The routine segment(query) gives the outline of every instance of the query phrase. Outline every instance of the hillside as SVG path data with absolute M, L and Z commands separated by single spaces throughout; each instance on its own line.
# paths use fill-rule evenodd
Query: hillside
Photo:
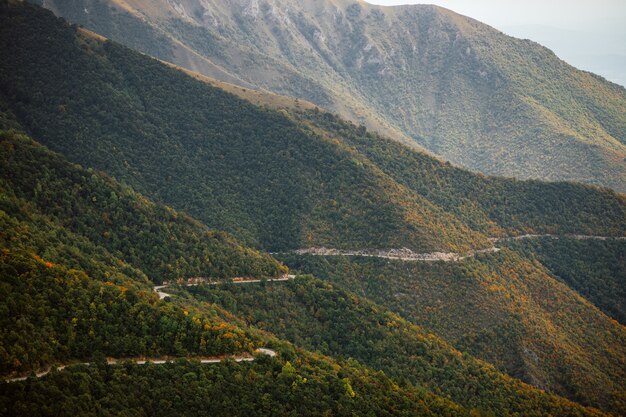
M 151 255 L 156 250 L 162 262 L 185 251 L 174 267 L 177 273 L 203 273 L 218 277 L 231 274 L 259 274 L 281 272 L 285 269 L 272 258 L 242 246 L 224 233 L 215 234 L 195 220 L 152 202 L 100 173 L 75 166 L 26 137 L 12 133 L 1 134 L 0 277 L 2 331 L 0 338 L 0 375 L 5 376 L 46 369 L 53 365 L 68 365 L 67 369 L 20 382 L 0 383 L 0 415 L 103 415 L 127 408 L 153 415 L 158 404 L 159 412 L 204 415 L 244 415 L 251 410 L 260 409 L 318 415 L 329 410 L 334 414 L 371 411 L 383 415 L 469 415 L 463 408 L 432 393 L 410 386 L 399 387 L 390 379 L 356 363 L 341 363 L 303 351 L 246 325 L 232 313 L 213 304 L 176 299 L 160 301 L 146 275 L 154 271 L 156 278 L 171 277 Z M 200 359 L 249 355 L 256 347 L 271 344 L 279 353 L 277 358 L 255 357 L 254 364 L 200 364 Z M 203 399 L 202 410 L 195 401 L 162 402 L 176 389 Z M 170 364 L 142 366 L 131 362 L 138 358 L 174 360 Z M 203 385 L 178 383 L 189 378 L 190 373 L 205 381 Z M 571 411 L 579 408 L 562 400 L 546 398 Z M 101 222 L 108 229 L 100 237 L 100 230 L 92 230 Z M 120 361 L 117 365 L 106 365 L 104 357 Z M 242 371 L 248 376 L 248 384 L 240 381 Z M 80 362 L 89 360 L 94 366 L 86 366 Z M 231 396 L 237 396 L 238 402 L 228 402 Z M 219 406 L 209 407 L 220 397 Z M 304 384 L 297 390 L 291 391 L 296 384 Z M 102 222 L 110 215 L 114 222 Z M 136 392 L 128 387 L 144 387 Z M 385 398 L 393 398 L 392 407 Z
M 442 338 L 459 349 L 494 364 L 497 368 L 536 386 L 586 404 L 590 404 L 621 414 L 625 411 L 624 384 L 626 373 L 625 328 L 557 279 L 540 263 L 527 260 L 509 249 L 497 253 L 483 255 L 455 263 L 402 262 L 377 259 L 288 255 L 281 258 L 292 268 L 317 276 L 370 299 Z M 295 337 L 287 329 L 280 329 L 289 337 Z M 266 320 L 266 316 L 259 314 L 260 319 Z M 280 326 L 271 322 L 271 328 Z M 320 338 L 311 338 L 318 343 Z
M 127 183 L 148 196 L 191 214 L 211 227 L 231 232 L 246 242 L 272 249 L 316 245 L 371 246 L 376 244 L 391 247 L 409 245 L 418 248 L 455 248 L 462 250 L 475 245 L 488 245 L 484 237 L 467 229 L 459 220 L 379 173 L 363 168 L 364 161 L 347 148 L 306 131 L 279 112 L 262 109 L 153 60 L 109 42 L 104 42 L 71 29 L 44 11 L 34 12 L 13 8 L 13 13 L 3 13 L 3 51 L 14 58 L 3 63 L 2 91 L 4 99 L 21 125 L 50 148 L 66 155 L 70 160 L 102 170 Z
M 608 186 L 626 192 L 626 111 L 626 90 L 590 73 L 576 70 L 545 48 L 531 41 L 512 38 L 482 23 L 435 6 L 423 5 L 388 7 L 374 6 L 359 0 L 331 0 L 298 2 L 287 0 L 198 1 L 86 0 L 67 2 L 52 0 L 44 2 L 55 13 L 133 48 L 193 70 L 232 83 L 305 99 L 405 143 L 416 143 L 451 162 L 488 174 L 551 180 L 572 180 Z
M 494 368 L 456 351 L 431 334 L 390 312 L 384 308 L 339 287 L 310 277 L 300 277 L 287 283 L 246 286 L 231 285 L 190 287 L 186 289 L 195 298 L 210 302 L 235 311 L 249 323 L 306 348 L 344 359 L 352 358 L 375 369 L 380 369 L 392 377 L 425 387 L 470 409 L 479 410 L 486 414 L 504 415 L 513 408 L 525 416 L 539 409 L 547 411 L 552 407 L 546 397 L 538 396 L 537 391 L 497 372 Z
M 625 412 L 626 337 L 623 326 L 600 311 L 618 297 L 619 273 L 602 282 L 606 265 L 620 258 L 626 231 L 626 198 L 610 190 L 585 185 L 493 178 L 459 169 L 302 102 L 212 80 L 141 54 L 55 17 L 51 12 L 24 2 L 0 0 L 0 54 L 9 58 L 0 60 L 0 155 L 0 369 L 0 415 L 425 415 L 600 416 L 596 408 L 618 415 Z M 492 239 L 530 233 L 579 234 L 608 237 L 605 257 L 593 256 L 599 246 L 525 247 L 520 241 Z M 317 245 L 345 252 L 448 252 L 450 262 L 405 262 L 390 259 L 295 256 L 294 249 L 315 250 Z M 211 277 L 211 284 L 181 287 L 177 278 Z M 287 266 L 311 272 L 328 282 L 287 272 Z M 588 267 L 593 269 L 590 292 L 583 285 Z M 10 380 L 37 371 L 33 378 Z
M 425 155 L 323 113 L 310 110 L 310 116 L 257 107 L 203 81 L 120 46 L 71 27 L 41 9 L 26 5 L 22 7 L 4 6 L 0 51 L 13 59 L 0 62 L 0 101 L 4 102 L 3 123 L 26 130 L 51 149 L 60 152 L 74 162 L 105 171 L 150 198 L 190 214 L 212 228 L 228 231 L 246 243 L 272 251 L 312 246 L 351 248 L 408 248 L 418 251 L 462 251 L 491 246 L 486 236 L 542 231 L 621 236 L 626 229 L 623 218 L 626 207 L 623 196 L 604 190 L 570 184 L 530 183 L 499 179 L 484 180 L 481 176 L 451 167 Z M 374 154 L 358 147 L 358 140 L 378 143 Z M 481 195 L 464 197 L 480 190 L 481 183 L 492 183 Z M 398 157 L 389 161 L 388 154 L 399 151 Z M 421 177 L 422 188 L 415 183 Z
M 470 416 L 463 408 L 441 397 L 409 385 L 399 386 L 383 374 L 375 372 L 356 363 L 342 363 L 303 351 L 253 329 L 239 326 L 233 317 L 217 306 L 205 304 L 198 306 L 173 302 L 156 301 L 150 287 L 136 289 L 97 281 L 82 271 L 49 264 L 36 255 L 13 248 L 3 247 L 0 257 L 1 309 L 11 315 L 2 315 L 3 334 L 0 340 L 2 372 L 44 369 L 51 364 L 69 364 L 65 370 L 52 372 L 44 377 L 9 383 L 0 382 L 0 414 L 15 416 L 83 416 L 126 415 L 130 412 L 142 415 L 195 415 L 199 416 L 268 415 L 274 413 L 304 415 L 351 415 L 355 413 L 385 415 Z M 269 343 L 280 352 L 278 357 L 257 357 L 253 361 L 238 363 L 231 361 L 213 364 L 201 364 L 200 359 L 246 352 L 259 344 Z M 548 407 L 575 415 L 601 415 L 564 400 L 543 395 Z M 156 359 L 170 358 L 171 363 L 138 365 L 130 359 L 146 357 Z M 106 365 L 105 356 L 119 359 L 118 365 Z M 91 366 L 76 364 L 80 360 L 91 360 Z
M 286 272 L 286 268 L 268 255 L 245 247 L 225 233 L 212 231 L 198 221 L 164 206 L 155 204 L 101 173 L 85 170 L 69 163 L 61 156 L 53 153 L 23 135 L 0 132 L 0 187 L 6 224 L 1 238 L 13 246 L 23 238 L 19 232 L 22 223 L 28 221 L 40 224 L 47 235 L 38 238 L 37 245 L 42 248 L 56 240 L 62 246 L 63 239 L 53 237 L 55 233 L 69 233 L 81 237 L 90 252 L 94 245 L 105 248 L 109 254 L 142 271 L 154 282 L 197 276 L 218 278 L 242 276 L 272 277 Z M 66 254 L 61 258 L 66 262 L 78 262 L 77 255 Z M 52 255 L 60 246 L 46 248 L 46 255 Z M 16 217 L 6 217 L 7 211 Z
M 504 242 L 506 245 L 529 257 L 535 257 L 553 273 L 558 278 L 592 302 L 608 315 L 626 326 L 626 242 L 622 241 L 593 239 L 591 240 L 538 238 L 534 239 Z
M 211 236 L 200 223 L 149 201 L 98 172 L 73 165 L 25 136 L 6 132 L 0 136 L 2 151 L 1 169 L 0 304 L 3 331 L 0 337 L 1 375 L 6 376 L 44 369 L 61 364 L 68 366 L 41 377 L 0 384 L 0 412 L 4 415 L 104 415 L 123 409 L 147 414 L 244 415 L 282 412 L 300 415 L 345 414 L 463 416 L 474 410 L 522 411 L 527 415 L 602 415 L 596 411 L 544 393 L 501 374 L 485 363 L 461 355 L 446 344 L 402 322 L 420 348 L 420 362 L 428 372 L 437 373 L 438 387 L 419 377 L 401 384 L 377 371 L 381 363 L 360 362 L 312 354 L 295 346 L 307 347 L 309 343 L 290 344 L 245 322 L 240 309 L 174 293 L 169 300 L 159 300 L 145 272 L 159 268 L 150 257 L 154 237 L 163 227 L 171 231 L 168 239 L 159 243 L 159 254 L 164 260 L 183 247 L 190 262 L 204 250 L 214 257 L 201 263 L 232 274 L 272 266 L 276 272 L 283 268 L 269 257 L 238 245 L 225 235 Z M 251 361 L 202 364 L 200 359 L 247 354 Z M 104 239 L 89 230 L 112 212 L 113 220 Z M 257 346 L 270 346 L 278 352 L 276 356 L 249 355 Z M 476 397 L 476 375 L 490 388 Z M 377 307 L 371 306 L 364 311 L 366 320 L 379 320 L 381 316 L 368 317 Z M 176 264 L 181 273 L 199 265 Z M 145 357 L 153 364 L 141 365 L 132 361 Z M 204 234 L 204 240 L 191 243 L 186 240 Z M 351 305 L 341 316 L 349 322 Z M 331 295 L 344 297 L 348 294 L 333 289 Z M 132 226 L 142 220 L 143 224 L 138 234 Z M 71 203 L 71 217 L 62 203 Z M 174 393 L 180 400 L 168 401 Z M 356 341 L 367 349 L 366 341 Z M 171 363 L 155 362 L 169 358 Z M 262 283 L 250 288 L 264 288 Z

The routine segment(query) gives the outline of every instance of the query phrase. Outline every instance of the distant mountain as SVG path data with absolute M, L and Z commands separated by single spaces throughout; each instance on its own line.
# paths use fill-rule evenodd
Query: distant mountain
M 559 57 L 575 67 L 601 75 L 611 81 L 626 87 L 626 31 L 618 23 L 622 23 L 624 19 L 617 19 L 613 28 L 610 22 L 597 22 L 593 25 L 588 23 L 579 25 L 574 29 L 565 29 L 557 27 L 541 25 L 516 25 L 499 27 L 506 33 L 519 38 L 529 38 L 551 48 Z
M 25 129 L 44 144 L 74 161 L 106 172 L 153 199 L 190 214 L 214 229 L 224 230 L 249 243 L 272 251 L 322 245 L 343 248 L 410 248 L 417 251 L 463 251 L 491 246 L 487 236 L 533 232 L 623 235 L 625 198 L 609 191 L 571 184 L 550 184 L 489 178 L 460 170 L 319 111 L 273 110 L 259 107 L 168 66 L 55 19 L 51 14 L 10 7 L 2 16 L 0 52 L 12 59 L 0 61 L 0 98 L 4 124 Z
M 595 75 L 578 70 L 557 58 L 551 51 L 531 41 L 512 38 L 488 26 L 438 7 L 423 5 L 388 7 L 374 6 L 358 0 L 310 1 L 272 0 L 198 1 L 81 0 L 72 2 L 49 0 L 42 3 L 59 15 L 134 48 L 210 76 L 249 87 L 260 88 L 305 99 L 406 143 L 415 143 L 456 164 L 490 174 L 550 180 L 573 180 L 613 187 L 626 192 L 626 90 Z

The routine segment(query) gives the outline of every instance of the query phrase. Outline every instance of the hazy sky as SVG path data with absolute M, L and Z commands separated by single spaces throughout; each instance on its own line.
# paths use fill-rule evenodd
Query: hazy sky
M 538 24 L 569 28 L 582 21 L 612 19 L 622 17 L 626 23 L 626 0 L 526 0 L 522 1 L 474 0 L 440 0 L 424 1 L 406 0 L 402 1 L 394 0 L 366 0 L 374 4 L 388 5 L 425 3 L 436 4 L 493 25 Z
M 371 3 L 383 5 L 414 4 L 436 4 L 490 25 L 510 35 L 533 40 L 551 49 L 561 58 L 578 68 L 594 72 L 626 87 L 626 0 L 525 0 L 521 1 L 499 0 L 433 0 L 427 1 L 405 0 L 365 0 Z

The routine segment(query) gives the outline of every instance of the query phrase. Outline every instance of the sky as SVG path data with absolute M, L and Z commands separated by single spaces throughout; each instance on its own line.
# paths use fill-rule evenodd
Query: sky
M 365 0 L 370 3 L 384 5 L 413 4 L 425 3 L 438 5 L 488 24 L 510 35 L 534 40 L 551 49 L 561 58 L 578 68 L 594 72 L 626 87 L 626 0 L 527 0 L 521 1 L 499 0 L 433 0 L 427 1 L 405 0 Z
M 509 1 L 503 0 L 440 0 L 424 1 L 406 0 L 402 1 L 394 0 L 366 0 L 370 3 L 384 5 L 410 4 L 427 3 L 436 4 L 493 25 L 517 25 L 536 24 L 570 28 L 580 22 L 594 20 L 599 21 L 621 16 L 626 23 L 626 0 L 539 0 Z

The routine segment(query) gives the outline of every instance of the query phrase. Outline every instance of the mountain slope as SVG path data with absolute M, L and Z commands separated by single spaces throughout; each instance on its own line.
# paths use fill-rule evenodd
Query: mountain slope
M 338 361 L 301 350 L 245 323 L 238 310 L 188 298 L 174 290 L 169 301 L 159 300 L 141 268 L 152 267 L 144 247 L 151 241 L 150 233 L 167 226 L 172 229 L 171 239 L 160 243 L 163 258 L 180 247 L 176 240 L 197 234 L 202 225 L 188 221 L 176 227 L 175 212 L 152 204 L 109 178 L 73 165 L 25 137 L 13 134 L 2 134 L 0 237 L 0 310 L 4 312 L 0 337 L 0 373 L 4 376 L 66 363 L 68 368 L 41 377 L 18 382 L 0 383 L 0 412 L 4 415 L 104 415 L 128 407 L 145 414 L 173 413 L 189 415 L 244 415 L 282 412 L 300 415 L 342 414 L 468 416 L 470 409 L 523 412 L 527 415 L 602 415 L 598 412 L 525 385 L 495 371 L 492 367 L 460 354 L 435 337 L 422 335 L 418 329 L 402 324 L 420 347 L 420 363 L 436 374 L 440 387 L 397 382 L 353 360 Z M 98 223 L 107 213 L 124 212 L 125 218 L 116 217 L 109 238 L 118 240 L 117 231 L 125 230 L 138 255 L 127 263 L 111 254 L 125 255 L 125 251 L 77 225 Z M 242 247 L 232 248 L 230 239 L 213 242 L 207 237 L 214 268 L 219 262 L 235 270 L 244 261 L 262 263 L 268 259 Z M 278 352 L 276 357 L 257 356 L 252 363 L 199 364 L 200 358 L 247 353 L 259 346 L 270 346 Z M 60 202 L 72 204 L 73 222 L 58 204 L 49 204 L 47 189 L 53 187 L 66 191 Z M 131 360 L 144 357 L 152 359 L 178 358 L 171 364 L 137 365 Z M 120 207 L 97 203 L 112 194 L 119 195 Z M 489 386 L 488 392 L 475 396 L 477 376 Z M 143 218 L 146 233 L 134 234 L 135 218 Z M 365 318 L 377 320 L 384 316 L 370 316 L 376 307 L 364 309 Z M 342 315 L 345 321 L 353 317 L 350 305 Z M 106 365 L 104 356 L 121 361 L 116 365 Z M 333 290 L 329 295 L 343 298 L 348 294 Z M 168 403 L 172 393 L 185 397 Z M 38 177 L 40 187 L 29 182 Z M 178 265 L 177 270 L 184 271 L 185 265 Z M 326 285 L 317 281 L 319 290 Z M 78 362 L 90 361 L 90 366 Z
M 231 415 L 265 407 L 269 410 L 304 410 L 315 415 L 330 409 L 335 415 L 355 410 L 385 414 L 469 415 L 462 407 L 424 390 L 410 386 L 398 387 L 393 381 L 355 363 L 340 363 L 295 348 L 244 324 L 238 317 L 216 305 L 175 298 L 160 301 L 145 273 L 160 269 L 149 255 L 156 250 L 164 260 L 182 248 L 189 263 L 176 263 L 176 273 L 197 273 L 196 258 L 204 254 L 203 267 L 215 272 L 242 274 L 267 267 L 270 262 L 276 271 L 284 269 L 269 257 L 236 244 L 227 234 L 211 235 L 197 221 L 150 202 L 102 174 L 73 165 L 24 136 L 9 133 L 1 135 L 0 278 L 2 329 L 0 336 L 0 372 L 3 376 L 47 369 L 52 365 L 69 365 L 63 372 L 53 372 L 39 379 L 0 384 L 0 414 L 5 415 L 105 415 L 119 408 L 132 408 L 154 415 L 152 401 L 158 402 L 160 411 L 171 410 L 187 415 L 207 415 L 207 403 L 200 408 L 193 402 L 177 401 L 175 406 L 159 401 L 165 386 L 168 393 L 182 388 L 211 403 L 223 397 L 218 407 L 209 409 L 211 415 Z M 269 343 L 278 351 L 277 359 L 257 358 L 259 366 L 200 364 L 194 360 L 246 354 Z M 149 365 L 140 367 L 123 361 L 147 357 L 153 359 L 177 358 L 176 364 L 162 365 L 164 373 Z M 223 382 L 232 389 L 241 372 L 249 372 L 250 381 L 236 384 L 239 401 L 230 406 Z M 96 225 L 109 215 L 114 219 L 104 240 L 83 224 Z M 192 372 L 203 377 L 203 384 L 195 387 L 173 381 Z M 150 390 L 135 392 L 127 387 L 146 385 L 145 375 L 150 375 Z M 553 402 L 570 411 L 581 408 L 554 398 Z M 158 249 L 151 246 L 164 229 L 169 230 Z M 295 384 L 305 384 L 308 377 L 312 382 L 285 396 Z M 107 366 L 103 357 L 118 359 L 120 364 Z M 116 256 L 129 257 L 128 245 L 132 246 L 129 264 Z M 136 222 L 142 222 L 141 233 L 136 233 Z M 63 209 L 71 205 L 72 217 Z M 78 363 L 90 360 L 91 368 Z M 118 195 L 114 202 L 106 197 Z M 392 406 L 386 399 L 393 396 Z M 126 387 L 121 394 L 120 384 Z
M 406 247 L 419 251 L 459 251 L 490 246 L 485 234 L 522 233 L 548 229 L 555 233 L 623 234 L 626 229 L 622 216 L 626 208 L 623 197 L 608 191 L 568 184 L 527 183 L 498 179 L 488 181 L 494 185 L 478 197 L 462 197 L 481 190 L 482 177 L 449 167 L 429 157 L 385 139 L 368 135 L 366 131 L 320 112 L 305 121 L 288 112 L 260 108 L 165 65 L 60 22 L 48 12 L 26 5 L 19 7 L 7 6 L 2 16 L 1 52 L 13 59 L 0 62 L 0 101 L 5 102 L 7 124 L 19 125 L 50 147 L 72 160 L 107 172 L 153 199 L 189 213 L 214 229 L 226 230 L 246 242 L 272 250 L 321 245 L 347 248 Z M 369 154 L 355 144 L 361 139 L 378 143 L 377 154 Z M 415 184 L 415 178 L 423 178 L 434 197 Z M 390 166 L 410 167 L 408 180 L 401 179 L 406 170 L 390 170 Z M 460 204 L 444 205 L 448 194 L 456 195 Z M 385 160 L 387 153 L 400 150 L 399 160 Z M 442 188 L 441 174 L 455 185 Z M 526 213 L 515 218 L 495 213 Z M 485 208 L 475 202 L 487 198 Z
M 147 2 L 139 0 L 83 0 L 71 3 L 52 0 L 43 2 L 56 13 L 108 37 L 158 57 L 223 80 L 303 98 L 406 143 L 413 141 L 451 162 L 489 174 L 552 180 L 573 180 L 613 187 L 626 192 L 626 111 L 626 90 L 595 75 L 574 69 L 535 42 L 508 37 L 486 25 L 438 7 L 422 5 L 390 7 L 375 6 L 356 0 L 295 2 L 288 0 L 241 0 L 229 2 L 192 0 Z
M 197 298 L 233 308 L 252 325 L 265 329 L 298 345 L 340 358 L 353 358 L 376 369 L 382 369 L 386 374 L 424 386 L 468 408 L 479 410 L 486 414 L 505 415 L 511 408 L 523 415 L 534 412 L 528 409 L 528 401 L 547 408 L 547 404 L 524 386 L 507 377 L 503 378 L 491 367 L 486 367 L 468 355 L 461 355 L 435 337 L 382 307 L 337 286 L 309 277 L 300 277 L 283 285 L 202 287 L 187 289 Z
M 597 306 L 605 313 L 622 324 L 626 326 L 626 241 L 591 239 L 587 240 L 567 239 L 553 239 L 548 237 L 533 239 L 502 242 L 507 246 L 529 257 L 535 257 L 556 276 Z
M 0 188 L 3 197 L 0 207 L 7 212 L 20 213 L 14 220 L 18 222 L 33 221 L 43 225 L 44 229 L 55 228 L 50 223 L 82 238 L 91 246 L 100 246 L 125 263 L 142 270 L 153 282 L 196 276 L 219 278 L 241 276 L 272 277 L 286 272 L 286 268 L 268 255 L 245 247 L 227 234 L 210 230 L 196 220 L 163 206 L 155 204 L 101 173 L 91 172 L 70 164 L 61 156 L 53 153 L 23 135 L 0 132 Z M 18 225 L 4 228 L 2 238 L 13 245 L 18 245 L 21 238 Z M 39 242 L 40 247 L 50 243 L 55 233 L 60 233 L 56 229 Z M 64 261 L 70 261 L 75 255 L 67 254 Z M 52 253 L 54 249 L 47 249 L 46 253 Z
M 488 245 L 484 236 L 471 231 L 456 218 L 380 173 L 364 168 L 364 161 L 348 148 L 307 131 L 278 112 L 262 109 L 155 61 L 116 45 L 71 30 L 46 13 L 4 13 L 4 51 L 14 58 L 3 67 L 2 94 L 21 124 L 46 145 L 75 161 L 103 170 L 153 198 L 167 203 L 196 217 L 211 227 L 231 232 L 247 242 L 272 249 L 324 244 L 350 246 L 411 246 L 417 248 L 456 248 L 462 250 L 475 245 Z M 23 36 L 14 36 L 24 30 Z
M 418 325 L 436 334 L 457 348 L 490 362 L 506 372 L 531 384 L 580 402 L 594 405 L 621 415 L 625 411 L 624 383 L 626 375 L 626 329 L 550 274 L 541 264 L 527 260 L 508 249 L 495 254 L 483 255 L 456 263 L 434 263 L 391 261 L 384 259 L 307 256 L 288 255 L 282 258 L 290 267 L 331 281 L 394 311 Z

